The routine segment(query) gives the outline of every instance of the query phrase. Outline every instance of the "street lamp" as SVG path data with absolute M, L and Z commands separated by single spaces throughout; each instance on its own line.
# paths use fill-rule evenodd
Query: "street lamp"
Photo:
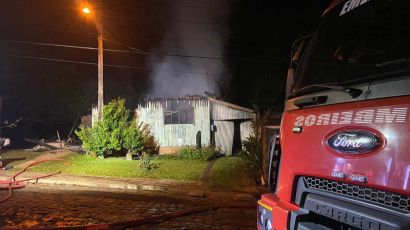
M 82 9 L 83 13 L 88 14 L 92 13 L 91 12 L 91 10 L 87 7 L 86 7 Z
M 96 19 L 96 23 L 98 32 L 98 96 L 97 101 L 98 121 L 101 121 L 103 116 L 104 95 L 103 73 L 103 34 L 102 29 L 101 18 L 100 14 L 98 14 Z M 86 15 L 91 15 L 92 11 L 88 7 L 84 7 L 83 9 L 82 7 L 82 12 Z

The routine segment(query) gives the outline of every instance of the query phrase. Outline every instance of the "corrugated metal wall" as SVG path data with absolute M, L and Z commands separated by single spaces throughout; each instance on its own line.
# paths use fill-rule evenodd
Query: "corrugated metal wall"
M 234 137 L 234 122 L 224 121 L 214 121 L 214 125 L 218 128 L 215 134 L 215 147 L 220 150 L 226 155 L 232 155 L 232 149 Z
M 252 131 L 251 120 L 255 119 L 256 115 L 252 110 L 247 109 L 225 102 L 216 100 L 212 100 L 211 104 L 212 106 L 211 110 L 212 112 L 211 116 L 217 128 L 215 135 L 215 146 L 220 149 L 221 149 L 223 153 L 227 155 L 231 155 L 237 152 L 232 151 L 239 151 L 241 144 L 237 142 L 241 142 L 247 138 Z M 238 148 L 238 143 L 239 145 L 239 149 Z
M 161 147 L 172 147 L 195 146 L 197 133 L 201 131 L 201 145 L 206 146 L 210 144 L 211 140 L 211 121 L 217 128 L 215 135 L 215 146 L 227 155 L 232 155 L 232 150 L 240 148 L 240 142 L 246 139 L 252 131 L 251 120 L 255 119 L 256 115 L 253 111 L 248 109 L 225 102 L 214 99 L 210 101 L 206 99 L 190 99 L 172 100 L 167 100 L 151 101 L 139 106 L 136 110 L 140 121 L 149 125 L 152 133 L 156 138 Z M 194 108 L 194 124 L 165 124 L 164 112 L 179 103 L 187 103 Z
M 232 152 L 233 150 L 235 127 L 235 121 L 231 120 L 227 121 L 214 121 L 214 125 L 218 128 L 215 134 L 215 146 L 219 149 L 226 155 L 230 155 L 235 154 Z M 253 130 L 252 125 L 252 121 L 244 121 L 246 122 L 241 122 L 239 127 L 240 131 L 240 140 L 241 142 L 247 139 L 247 137 L 251 134 Z
M 219 120 L 230 120 L 249 119 L 253 119 L 256 117 L 254 113 L 246 111 L 239 110 L 231 108 L 223 104 L 213 103 L 212 104 L 212 119 L 216 121 Z
M 240 128 L 241 137 L 241 141 L 242 141 L 246 140 L 249 135 L 253 132 L 253 128 L 252 125 L 253 121 L 251 121 L 253 120 L 241 123 Z
M 189 103 L 194 109 L 194 124 L 164 124 L 164 110 L 169 106 L 171 101 L 160 101 L 148 102 L 143 106 L 139 106 L 136 110 L 140 121 L 149 124 L 151 131 L 159 143 L 161 147 L 171 147 L 194 146 L 196 145 L 196 135 L 198 131 L 201 131 L 201 143 L 203 147 L 210 144 L 210 121 L 209 104 L 207 100 L 180 100 L 176 103 Z
M 92 107 L 91 122 L 92 124 L 90 125 L 94 126 L 94 125 L 98 120 L 98 108 L 96 107 Z

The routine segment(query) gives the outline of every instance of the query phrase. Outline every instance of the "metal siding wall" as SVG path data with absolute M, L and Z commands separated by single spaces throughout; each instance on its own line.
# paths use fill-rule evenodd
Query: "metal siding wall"
M 156 138 L 161 147 L 173 147 L 192 146 L 196 145 L 196 135 L 198 131 L 201 131 L 201 142 L 203 146 L 209 145 L 210 141 L 210 124 L 209 103 L 205 100 L 187 100 L 188 103 L 194 107 L 194 116 L 195 124 L 174 124 L 164 125 L 164 107 L 168 107 L 169 101 L 161 102 L 163 101 L 149 102 L 144 106 L 139 106 L 136 111 L 139 115 L 139 121 L 150 125 L 151 131 Z
M 201 131 L 201 145 L 204 146 L 208 146 L 210 143 L 211 134 L 210 127 L 211 123 L 210 122 L 210 117 L 209 102 L 207 101 L 198 101 L 194 107 L 195 109 L 194 113 L 195 119 L 195 127 L 196 131 L 194 132 L 192 137 L 195 141 L 194 140 L 194 144 L 196 144 L 196 135 L 197 131 Z
M 219 148 L 224 154 L 228 155 L 232 155 L 233 138 L 234 132 L 234 124 L 233 122 L 225 121 L 214 121 L 214 124 L 217 126 L 217 130 L 215 134 L 215 142 L 216 148 Z
M 255 113 L 232 108 L 228 106 L 223 104 L 219 104 L 215 102 L 211 102 L 212 110 L 212 119 L 214 120 L 214 124 L 217 126 L 217 131 L 215 134 L 215 143 L 216 147 L 221 149 L 226 155 L 232 155 L 232 151 L 234 138 L 234 124 L 233 120 L 238 120 L 255 119 L 256 115 Z M 241 141 L 245 140 L 251 132 L 251 122 L 245 122 L 240 125 L 240 129 Z
M 226 106 L 215 103 L 212 103 L 213 108 L 212 111 L 212 116 L 213 120 L 228 120 L 247 119 L 252 119 L 256 117 L 255 113 L 254 113 L 238 110 L 233 109 Z
M 163 112 L 162 103 L 160 102 L 148 102 L 145 107 L 141 107 L 140 105 L 136 111 L 138 115 L 140 123 L 144 123 L 149 125 L 149 128 L 151 132 L 156 138 L 161 147 L 162 145 L 163 147 L 164 139 L 164 134 L 163 125 L 164 127 Z
M 91 125 L 93 128 L 94 124 L 98 121 L 98 111 L 97 107 L 93 107 L 92 109 L 92 113 L 91 118 L 92 116 L 91 121 Z
M 252 121 L 248 121 L 248 122 L 241 123 L 240 127 L 241 137 L 241 141 L 247 140 L 248 135 L 249 137 L 253 130 L 252 127 Z

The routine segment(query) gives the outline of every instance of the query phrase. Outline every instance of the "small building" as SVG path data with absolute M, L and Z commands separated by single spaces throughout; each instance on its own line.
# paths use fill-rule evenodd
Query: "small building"
M 186 146 L 205 146 L 212 145 L 221 150 L 221 152 L 227 155 L 231 155 L 237 153 L 242 147 L 242 141 L 245 140 L 252 131 L 252 121 L 257 117 L 253 110 L 210 97 L 196 96 L 189 96 L 181 98 L 155 99 L 146 100 L 135 109 L 140 121 L 149 125 L 151 132 L 156 138 L 160 146 L 160 153 L 164 154 L 176 152 L 180 148 Z

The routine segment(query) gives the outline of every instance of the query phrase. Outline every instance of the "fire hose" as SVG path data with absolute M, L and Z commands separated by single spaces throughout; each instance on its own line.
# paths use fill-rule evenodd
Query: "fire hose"
M 194 207 L 186 210 L 169 213 L 148 217 L 143 217 L 130 221 L 114 223 L 100 224 L 89 225 L 81 226 L 59 227 L 49 228 L 42 228 L 50 230 L 57 229 L 61 230 L 80 229 L 92 230 L 97 229 L 121 229 L 125 228 L 138 226 L 146 224 L 154 223 L 193 214 L 211 211 L 219 209 L 234 209 L 238 208 L 247 209 L 255 209 L 256 205 L 209 205 L 211 206 Z M 66 163 L 70 163 L 69 161 L 62 159 L 46 159 L 39 161 L 35 162 L 27 166 L 20 171 L 15 174 L 8 180 L 0 180 L 0 190 L 8 190 L 8 193 L 2 198 L 0 198 L 0 203 L 1 203 L 7 200 L 12 196 L 13 190 L 20 189 L 25 187 L 25 182 L 36 180 L 48 177 L 59 174 L 63 171 L 62 170 L 52 173 L 35 177 L 24 179 L 19 180 L 15 179 L 22 174 L 28 169 L 32 167 L 46 162 L 53 161 L 60 161 Z
M 67 163 L 66 164 L 68 168 L 71 163 L 70 162 L 64 159 L 50 158 L 51 159 L 46 159 L 34 162 L 25 167 L 21 170 L 15 174 L 8 180 L 0 180 L 0 190 L 8 190 L 7 194 L 1 198 L 0 199 L 0 203 L 1 203 L 7 200 L 12 196 L 13 192 L 13 190 L 18 189 L 24 188 L 25 186 L 25 182 L 31 181 L 53 176 L 61 173 L 63 171 L 62 170 L 55 172 L 47 174 L 20 180 L 16 179 L 19 176 L 25 172 L 30 168 L 37 165 L 52 161 L 59 161 L 65 163 Z

